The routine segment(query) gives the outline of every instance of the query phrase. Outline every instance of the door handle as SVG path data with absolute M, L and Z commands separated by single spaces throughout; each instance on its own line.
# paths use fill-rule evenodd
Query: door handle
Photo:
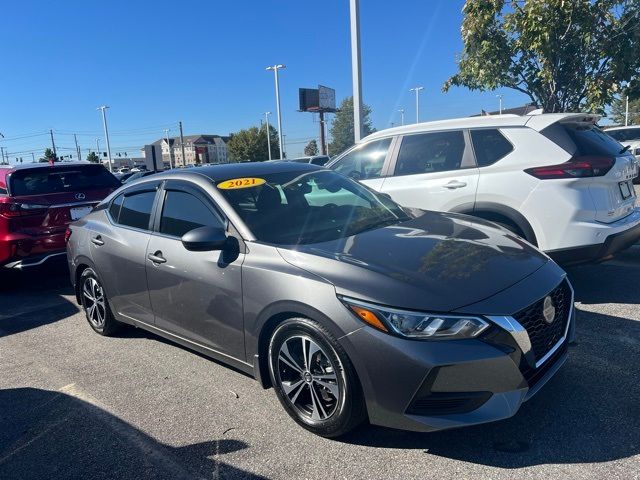
M 104 245 L 104 241 L 102 239 L 101 235 L 97 235 L 96 237 L 91 238 L 91 242 L 96 245 L 99 246 L 100 246 Z
M 167 260 L 162 256 L 162 252 L 160 251 L 156 251 L 156 252 L 152 254 L 148 254 L 147 258 L 153 262 L 155 264 L 159 264 L 166 263 Z
M 468 183 L 456 180 L 452 180 L 443 186 L 448 189 L 453 189 L 462 188 L 468 185 L 466 184 Z

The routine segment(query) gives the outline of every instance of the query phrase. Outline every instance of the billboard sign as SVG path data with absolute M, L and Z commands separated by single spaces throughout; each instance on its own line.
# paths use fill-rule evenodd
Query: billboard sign
M 325 110 L 336 110 L 336 100 L 335 89 L 334 89 L 320 85 L 318 86 L 319 108 Z

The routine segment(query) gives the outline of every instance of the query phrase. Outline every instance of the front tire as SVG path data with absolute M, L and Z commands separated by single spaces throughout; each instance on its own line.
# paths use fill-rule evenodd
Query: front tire
M 274 330 L 269 345 L 269 371 L 272 384 L 281 403 L 287 412 L 298 424 L 315 434 L 330 438 L 341 436 L 354 429 L 366 419 L 366 411 L 363 396 L 354 368 L 341 346 L 325 328 L 316 322 L 305 318 L 287 319 Z
M 112 336 L 122 325 L 115 320 L 112 313 L 102 285 L 97 275 L 94 270 L 90 268 L 86 268 L 81 274 L 79 282 L 82 305 L 88 322 L 92 329 L 99 334 L 105 336 Z

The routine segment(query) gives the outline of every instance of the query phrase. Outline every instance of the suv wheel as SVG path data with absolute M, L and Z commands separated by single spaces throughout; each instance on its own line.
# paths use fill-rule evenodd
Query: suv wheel
M 104 336 L 109 336 L 116 332 L 121 325 L 113 316 L 111 311 L 103 288 L 94 270 L 87 268 L 82 273 L 80 279 L 80 289 L 82 305 L 87 319 L 94 331 Z
M 337 437 L 352 430 L 364 421 L 366 413 L 362 392 L 352 364 L 343 349 L 331 334 L 319 324 L 309 319 L 296 318 L 287 320 L 278 326 L 272 335 L 269 346 L 269 370 L 272 384 L 282 405 L 290 416 L 299 424 L 309 431 L 324 437 Z

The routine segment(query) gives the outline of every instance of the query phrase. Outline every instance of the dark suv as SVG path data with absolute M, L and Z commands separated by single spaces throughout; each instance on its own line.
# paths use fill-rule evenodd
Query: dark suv
M 44 164 L 12 165 L 0 167 L 0 267 L 24 268 L 41 264 L 57 256 L 65 255 L 65 232 L 69 223 L 80 218 L 91 211 L 94 206 L 121 185 L 119 181 L 101 165 L 78 162 L 52 165 Z

